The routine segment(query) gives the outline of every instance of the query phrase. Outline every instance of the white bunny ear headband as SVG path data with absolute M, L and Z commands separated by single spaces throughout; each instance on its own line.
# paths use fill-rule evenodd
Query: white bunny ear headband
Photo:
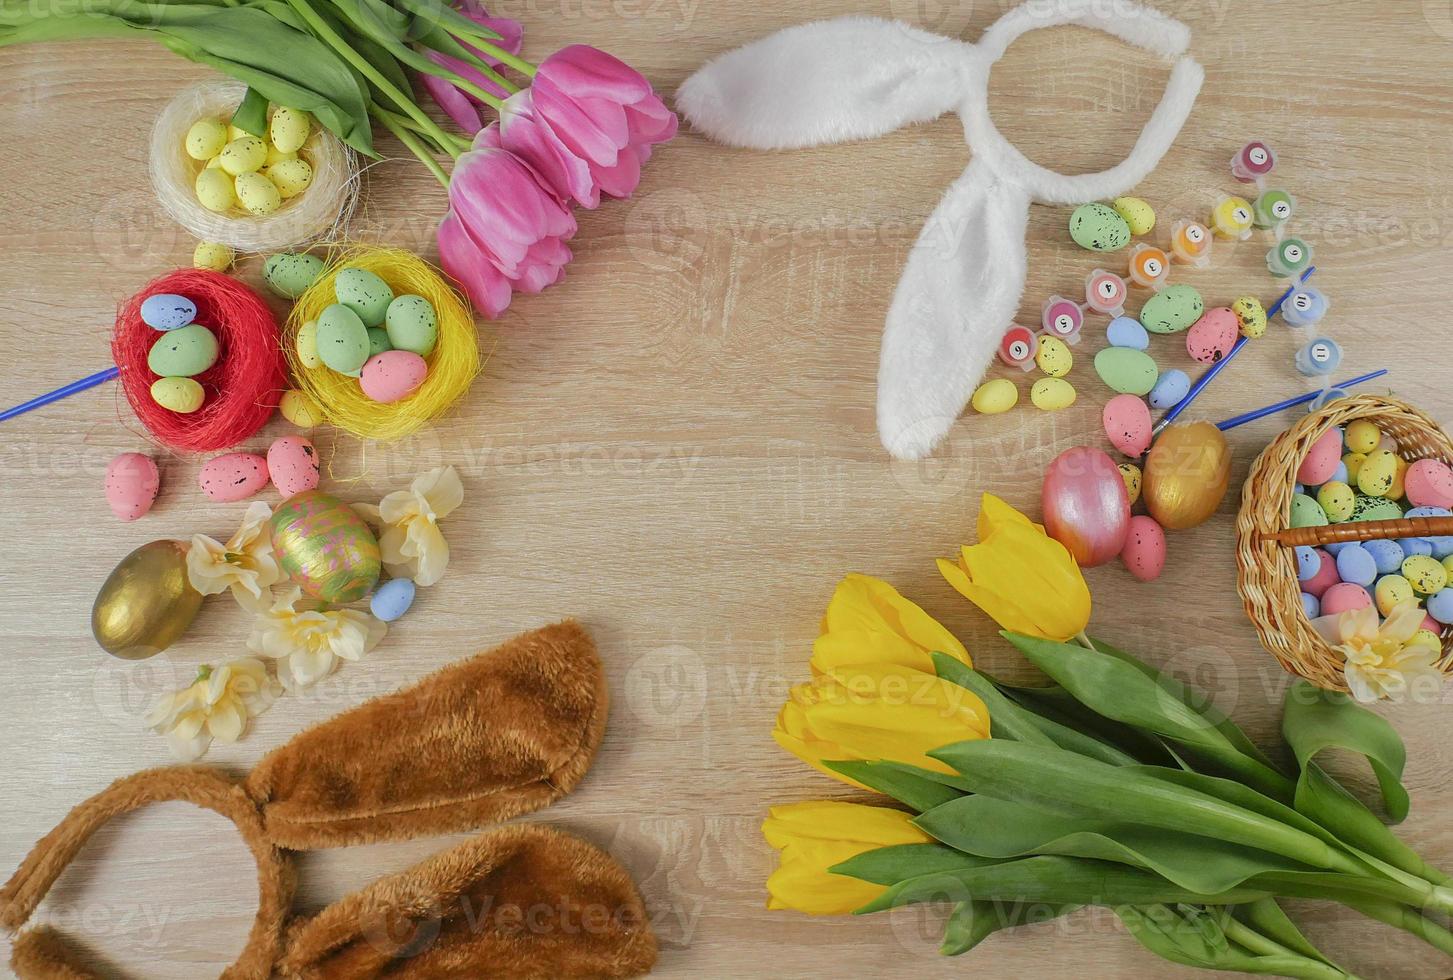
M 932 120 L 952 109 L 959 113 L 974 157 L 928 219 L 912 249 L 887 315 L 879 367 L 877 419 L 881 442 L 895 458 L 918 458 L 928 454 L 949 430 L 988 367 L 1020 304 L 1026 272 L 1025 232 L 1030 201 L 1070 205 L 1123 194 L 1143 179 L 1161 159 L 1185 122 L 1205 76 L 1200 64 L 1184 54 L 1191 34 L 1185 24 L 1133 3 L 1098 0 L 1032 0 L 1006 13 L 973 45 L 879 18 L 855 17 L 798 25 L 718 57 L 686 80 L 678 95 L 679 107 L 695 126 L 722 143 L 749 148 L 786 149 L 881 136 L 904 125 Z M 1074 23 L 1098 29 L 1176 61 L 1162 99 L 1126 160 L 1103 172 L 1067 176 L 1031 162 L 996 130 L 987 107 L 989 70 L 1015 39 L 1031 29 Z

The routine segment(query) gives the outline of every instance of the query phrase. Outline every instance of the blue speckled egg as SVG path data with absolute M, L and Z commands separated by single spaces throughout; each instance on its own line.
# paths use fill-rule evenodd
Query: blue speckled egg
M 1353 543 L 1349 547 L 1342 549 L 1336 557 L 1336 561 L 1339 578 L 1344 582 L 1350 582 L 1366 587 L 1372 585 L 1378 576 L 1378 570 L 1376 561 L 1371 553 L 1359 544 Z
M 1308 581 L 1316 577 L 1321 568 L 1321 558 L 1311 546 L 1299 546 L 1294 549 L 1297 564 L 1299 581 Z
M 1422 538 L 1413 537 L 1398 539 L 1397 543 L 1405 557 L 1411 557 L 1416 555 L 1431 556 L 1433 549 L 1430 541 Z
M 1184 371 L 1174 369 L 1161 373 L 1149 396 L 1149 400 L 1152 407 L 1159 409 L 1168 409 L 1181 402 L 1189 391 L 1190 379 Z
M 370 600 L 370 609 L 374 616 L 383 622 L 393 622 L 402 617 L 411 607 L 416 595 L 416 586 L 412 580 L 405 578 L 396 578 L 386 582 L 377 589 Z
M 1445 625 L 1453 624 L 1453 588 L 1445 588 L 1427 598 L 1425 606 L 1428 613 L 1434 620 Z
M 1149 347 L 1149 334 L 1137 319 L 1127 316 L 1118 316 L 1108 324 L 1106 332 L 1107 340 L 1110 346 L 1135 348 L 1143 351 Z
M 1305 616 L 1309 619 L 1316 619 L 1320 614 L 1320 602 L 1316 596 L 1303 592 L 1301 598 Z
M 1323 545 L 1322 548 L 1335 557 L 1342 550 L 1351 544 L 1357 543 L 1355 542 L 1334 542 Z M 1397 549 L 1400 556 L 1401 554 L 1401 549 Z M 1399 568 L 1401 559 L 1399 557 Z
M 1402 561 L 1406 556 L 1397 542 L 1385 539 L 1377 539 L 1362 543 L 1364 548 L 1368 551 L 1374 559 L 1379 574 L 1390 574 L 1400 571 Z
M 144 299 L 140 308 L 140 315 L 144 323 L 158 331 L 171 331 L 188 325 L 194 322 L 197 315 L 197 307 L 193 301 L 183 296 L 175 294 L 155 294 Z

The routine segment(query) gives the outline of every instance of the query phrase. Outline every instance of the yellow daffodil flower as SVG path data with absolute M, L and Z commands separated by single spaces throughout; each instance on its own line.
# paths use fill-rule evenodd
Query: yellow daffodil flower
M 926 843 L 932 839 L 912 824 L 908 813 L 893 809 L 842 802 L 814 801 L 772 807 L 761 829 L 769 845 L 780 852 L 778 866 L 768 879 L 768 909 L 799 911 L 815 915 L 845 915 L 877 898 L 886 887 L 832 872 L 827 869 L 860 854 L 886 846 Z
M 270 588 L 283 577 L 273 550 L 267 522 L 272 515 L 271 508 L 264 501 L 254 501 L 249 505 L 239 530 L 224 545 L 205 535 L 194 535 L 187 553 L 188 576 L 191 586 L 204 595 L 218 594 L 229 589 L 242 607 L 255 612 L 267 608 L 271 601 Z
M 842 666 L 870 663 L 896 664 L 928 673 L 934 673 L 931 653 L 940 652 L 952 656 L 968 665 L 972 665 L 967 649 L 947 629 L 881 579 L 859 574 L 850 574 L 839 582 L 822 621 L 821 634 L 814 644 L 811 665 L 815 676 Z
M 978 524 L 979 544 L 962 547 L 958 563 L 939 558 L 938 567 L 947 582 L 1007 630 L 1030 636 L 1063 641 L 1083 633 L 1091 614 L 1091 596 L 1082 574 L 1067 548 L 1047 535 L 1043 528 L 994 495 L 983 494 Z
M 387 624 L 364 612 L 350 609 L 327 609 L 305 600 L 300 608 L 301 590 L 295 587 L 276 600 L 270 609 L 256 617 L 247 645 L 251 651 L 277 660 L 278 679 L 287 691 L 297 691 L 308 687 L 330 674 L 341 660 L 356 662 L 379 643 L 387 632 Z
M 203 666 L 191 686 L 163 696 L 150 709 L 144 719 L 145 726 L 167 736 L 173 755 L 181 761 L 191 761 L 205 754 L 213 741 L 234 742 L 243 734 L 249 719 L 263 713 L 276 699 L 276 687 L 262 662 L 253 658 L 240 658 L 215 667 Z
M 379 544 L 383 563 L 393 577 L 410 577 L 418 587 L 426 587 L 436 583 L 444 574 L 450 559 L 449 547 L 438 526 L 438 521 L 453 512 L 463 501 L 463 485 L 457 472 L 451 465 L 425 472 L 414 479 L 408 489 L 387 494 L 378 506 L 354 505 L 355 510 L 380 526 Z
M 1345 659 L 1344 674 L 1353 696 L 1361 702 L 1372 702 L 1383 698 L 1406 701 L 1416 690 L 1431 698 L 1441 687 L 1442 675 L 1436 665 L 1443 655 L 1440 646 L 1417 635 L 1426 614 L 1413 599 L 1395 606 L 1380 625 L 1376 608 L 1367 607 L 1317 619 L 1313 624 Z
M 983 702 L 970 691 L 925 672 L 895 664 L 864 664 L 836 668 L 792 689 L 788 701 L 781 710 L 772 736 L 782 747 L 820 771 L 854 785 L 860 785 L 829 769 L 825 762 L 848 760 L 901 762 L 948 775 L 955 770 L 925 753 L 955 742 L 989 737 L 989 714 Z

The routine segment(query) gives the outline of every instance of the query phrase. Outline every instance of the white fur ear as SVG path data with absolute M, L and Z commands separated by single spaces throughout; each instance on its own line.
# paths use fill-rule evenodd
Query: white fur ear
M 929 454 L 954 424 L 996 354 L 1005 330 L 1016 314 L 1024 287 L 1026 263 L 1024 239 L 1030 198 L 1021 187 L 1000 179 L 977 156 L 950 188 L 925 225 L 911 251 L 888 312 L 880 358 L 877 407 L 878 431 L 884 447 L 897 459 L 916 459 Z
M 760 149 L 796 148 L 879 136 L 911 123 L 929 121 L 958 106 L 964 95 L 961 67 L 975 56 L 971 45 L 881 18 L 850 17 L 790 27 L 713 59 L 686 80 L 678 91 L 677 106 L 693 125 L 720 143 Z

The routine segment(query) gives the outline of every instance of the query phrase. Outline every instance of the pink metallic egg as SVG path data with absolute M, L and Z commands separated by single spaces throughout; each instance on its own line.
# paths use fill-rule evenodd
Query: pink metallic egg
M 108 505 L 115 516 L 124 521 L 134 521 L 147 513 L 152 506 L 159 490 L 159 473 L 156 462 L 141 453 L 121 453 L 108 464 L 105 479 L 105 495 Z
M 1165 532 L 1153 518 L 1143 515 L 1137 515 L 1130 518 L 1125 544 L 1120 554 L 1120 559 L 1131 575 L 1140 581 L 1148 582 L 1158 578 L 1163 571 L 1167 555 Z
M 259 454 L 234 452 L 215 457 L 203 465 L 199 477 L 200 487 L 209 498 L 222 502 L 240 501 L 255 494 L 267 485 L 269 476 L 266 460 Z
M 1129 527 L 1130 511 L 1125 483 L 1114 461 L 1101 450 L 1088 447 L 1074 447 L 1060 454 L 1047 469 L 1042 486 L 1042 504 L 1046 532 L 1067 548 L 1080 566 L 1091 567 L 1103 564 L 1118 556 L 1124 547 Z
M 1317 487 L 1331 479 L 1336 472 L 1341 459 L 1340 455 L 1342 447 L 1343 433 L 1341 429 L 1334 427 L 1325 432 L 1311 447 L 1299 466 L 1296 476 L 1297 481 L 1308 487 Z
M 1132 458 L 1138 458 L 1146 452 L 1151 442 L 1152 425 L 1149 409 L 1144 399 L 1132 394 L 1120 394 L 1111 399 L 1105 406 L 1102 413 L 1102 420 L 1107 438 L 1118 451 Z
M 1207 309 L 1189 330 L 1186 339 L 1187 350 L 1191 357 L 1200 363 L 1213 364 L 1223 359 L 1230 351 L 1238 339 L 1240 323 L 1232 310 L 1225 307 Z

